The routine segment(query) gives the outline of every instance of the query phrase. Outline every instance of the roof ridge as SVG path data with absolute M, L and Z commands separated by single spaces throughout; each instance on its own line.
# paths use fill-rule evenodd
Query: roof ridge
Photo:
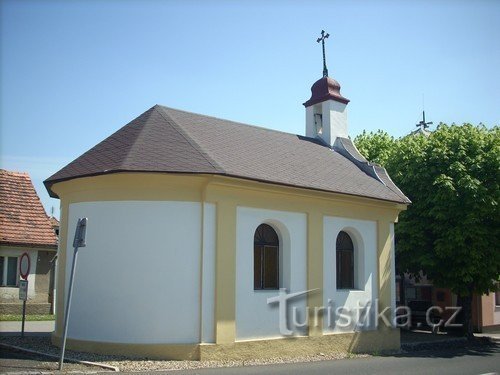
M 200 116 L 216 120 L 221 121 L 229 122 L 238 125 L 240 125 L 270 132 L 284 134 L 292 136 L 298 136 L 313 139 L 313 140 L 316 138 L 308 137 L 303 135 L 292 133 L 287 132 L 279 130 L 267 128 L 263 126 L 254 125 L 241 122 L 222 118 L 214 116 L 202 114 L 190 111 L 169 107 L 162 105 L 157 104 L 155 107 L 160 107 L 161 109 L 165 109 L 172 110 L 198 116 Z
M 160 105 L 156 105 L 152 108 L 154 108 L 157 112 L 164 120 L 169 122 L 173 127 L 192 147 L 196 149 L 207 162 L 213 167 L 220 172 L 227 173 L 222 166 L 221 166 L 192 138 L 187 131 L 180 126 L 173 118 L 163 111 L 164 107 Z
M 4 169 L 0 169 L 0 172 L 3 173 L 11 175 L 21 176 L 25 176 L 29 177 L 29 173 L 27 172 L 15 171 L 11 171 Z
M 108 139 L 118 132 L 119 131 L 123 129 L 134 121 L 147 114 L 147 119 L 141 125 L 134 139 L 130 144 L 126 152 L 126 155 L 120 164 L 120 168 L 117 169 L 119 169 L 123 168 L 127 163 L 129 161 L 130 155 L 133 150 L 135 145 L 145 129 L 145 125 L 146 121 L 150 118 L 152 114 L 155 109 L 155 107 L 153 106 L 145 112 L 137 117 L 133 120 L 128 123 L 106 138 L 105 139 L 104 141 Z

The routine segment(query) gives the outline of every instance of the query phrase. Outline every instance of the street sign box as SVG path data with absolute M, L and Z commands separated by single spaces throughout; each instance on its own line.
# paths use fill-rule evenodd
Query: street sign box
M 20 280 L 19 283 L 19 300 L 26 301 L 28 296 L 28 281 L 26 280 Z
M 79 218 L 78 221 L 76 229 L 75 234 L 73 245 L 74 248 L 86 247 L 86 236 L 87 218 Z

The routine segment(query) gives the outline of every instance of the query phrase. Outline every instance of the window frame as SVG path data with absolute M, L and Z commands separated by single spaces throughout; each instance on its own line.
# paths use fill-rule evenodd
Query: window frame
M 268 224 L 263 223 L 257 227 L 254 233 L 254 249 L 253 258 L 254 274 L 253 287 L 254 291 L 265 290 L 279 290 L 280 286 L 280 243 L 278 233 L 273 227 Z M 275 273 L 271 274 L 272 278 L 271 282 L 268 284 L 266 280 L 268 273 L 266 266 L 266 253 L 271 251 L 275 253 L 275 266 L 273 270 Z M 272 231 L 271 233 L 275 238 L 271 241 L 266 241 L 264 238 L 261 228 Z M 258 235 L 262 235 L 260 239 L 256 239 Z M 270 284 L 273 284 L 277 286 L 265 286 Z M 260 280 L 257 280 L 257 273 L 259 276 Z M 259 257 L 259 263 L 255 260 Z M 259 272 L 257 272 L 257 264 L 258 266 Z
M 2 268 L 0 271 L 1 272 L 0 287 L 8 287 L 15 288 L 19 287 L 19 261 L 20 257 L 16 256 L 2 255 L 1 257 L 3 261 Z M 15 264 L 15 284 L 9 284 L 8 282 L 9 266 L 9 260 L 11 259 L 16 259 Z
M 355 290 L 355 270 L 356 266 L 355 257 L 355 247 L 351 235 L 345 231 L 340 231 L 336 237 L 335 246 L 336 274 L 336 290 Z M 343 271 L 342 267 L 344 258 L 349 256 L 350 260 L 350 265 L 348 271 Z M 339 243 L 339 238 L 340 240 L 342 235 L 344 241 Z M 348 240 L 349 243 L 346 244 L 344 240 Z M 344 246 L 339 249 L 339 245 Z M 344 272 L 347 272 L 347 277 L 346 275 Z

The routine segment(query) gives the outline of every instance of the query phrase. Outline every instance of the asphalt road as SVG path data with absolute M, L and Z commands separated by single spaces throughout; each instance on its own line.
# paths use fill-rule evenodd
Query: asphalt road
M 360 375 L 367 374 L 424 374 L 428 375 L 437 374 L 441 375 L 452 374 L 485 374 L 500 373 L 500 345 L 489 347 L 467 348 L 433 351 L 424 351 L 388 356 L 370 357 L 366 358 L 294 364 L 217 369 L 210 369 L 168 372 L 155 372 L 151 374 L 158 375 L 162 374 L 175 375 L 198 374 L 202 375 L 219 374 L 252 375 L 257 374 L 282 375 L 295 374 L 322 375 L 341 374 L 345 375 L 352 374 Z
M 495 345 L 485 346 L 472 346 L 468 348 L 455 348 L 451 349 L 418 351 L 410 353 L 353 359 L 294 364 L 208 369 L 181 371 L 159 371 L 151 372 L 152 375 L 188 375 L 233 374 L 237 375 L 266 374 L 272 375 L 305 374 L 317 375 L 344 374 L 424 374 L 428 375 L 437 374 L 487 374 L 500 373 L 500 342 Z M 3 348 L 0 348 L 0 373 L 30 373 L 51 372 L 57 369 L 57 360 L 50 359 Z M 65 364 L 64 371 L 75 372 L 103 372 L 103 369 L 76 364 Z M 142 373 L 130 373 L 136 375 Z
M 29 373 L 38 373 L 52 371 L 56 371 L 58 368 L 58 363 L 57 359 L 32 354 L 2 347 L 0 350 L 0 374 L 12 373 L 13 372 L 18 374 Z M 95 369 L 97 368 L 79 364 L 65 362 L 63 370 L 70 372 L 78 372 L 101 371 L 102 369 Z

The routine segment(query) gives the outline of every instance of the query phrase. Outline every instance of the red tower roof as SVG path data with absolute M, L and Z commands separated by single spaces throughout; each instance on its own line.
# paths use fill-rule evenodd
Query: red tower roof
M 311 90 L 312 94 L 310 99 L 302 104 L 306 107 L 328 100 L 332 100 L 340 102 L 345 104 L 349 103 L 349 100 L 340 94 L 340 90 L 341 86 L 337 81 L 329 77 L 323 77 L 312 85 Z

